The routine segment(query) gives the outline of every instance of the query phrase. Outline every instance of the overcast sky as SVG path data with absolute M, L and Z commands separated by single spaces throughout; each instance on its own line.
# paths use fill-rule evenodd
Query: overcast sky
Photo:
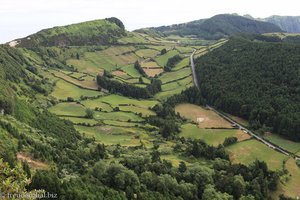
M 300 15 L 299 10 L 300 4 L 299 0 L 204 0 L 112 0 L 0 0 L 0 44 L 17 38 L 24 37 L 45 28 L 96 19 L 100 19 L 113 16 L 120 18 L 124 23 L 128 30 L 132 30 L 144 27 L 166 25 L 190 21 L 203 18 L 207 18 L 217 14 L 228 13 L 249 14 L 255 17 L 266 17 L 272 15 L 291 15 L 293 16 Z

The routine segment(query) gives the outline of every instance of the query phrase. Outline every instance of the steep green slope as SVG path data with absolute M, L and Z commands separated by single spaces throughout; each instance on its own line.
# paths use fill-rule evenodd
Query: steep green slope
M 271 16 L 267 18 L 263 19 L 264 21 L 269 22 L 276 25 L 282 29 L 283 30 L 290 33 L 300 33 L 300 16 L 278 16 L 274 15 L 276 16 Z
M 270 130 L 297 141 L 300 141 L 300 87 L 300 55 L 300 46 L 291 44 L 280 43 L 256 42 L 243 39 L 232 39 L 221 47 L 202 57 L 196 60 L 196 68 L 199 79 L 199 83 L 203 93 L 209 103 L 225 111 L 242 117 L 249 120 L 251 126 L 255 129 L 264 128 L 264 131 Z
M 150 34 L 156 31 L 168 35 L 194 36 L 201 38 L 208 39 L 218 39 L 230 36 L 239 33 L 258 34 L 272 32 L 283 32 L 280 28 L 273 24 L 266 22 L 259 21 L 240 16 L 234 15 L 224 14 L 220 14 L 222 15 L 217 15 L 208 19 L 203 19 L 182 24 L 153 28 L 137 30 L 139 32 L 145 32 Z
M 126 35 L 124 26 L 122 22 L 116 18 L 109 18 L 107 19 L 90 21 L 66 26 L 54 27 L 55 28 L 46 29 L 22 39 L 18 40 L 18 47 L 25 47 L 48 46 L 72 46 L 95 45 L 112 44 L 116 43 L 119 38 Z

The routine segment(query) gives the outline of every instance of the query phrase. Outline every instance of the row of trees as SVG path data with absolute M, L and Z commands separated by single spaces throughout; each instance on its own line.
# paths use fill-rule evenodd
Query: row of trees
M 161 91 L 161 81 L 157 79 L 151 79 L 151 83 L 144 88 L 138 87 L 132 84 L 130 84 L 122 83 L 116 80 L 110 79 L 110 78 L 106 76 L 102 76 L 98 75 L 97 78 L 97 82 L 99 86 L 108 90 L 112 93 L 119 93 L 125 96 L 127 96 L 139 99 L 142 98 L 142 99 L 146 99 L 151 97 L 157 93 Z
M 171 68 L 174 68 L 176 64 L 180 62 L 183 58 L 179 55 L 176 55 L 168 59 L 166 66 L 164 66 L 164 70 L 165 72 L 169 72 L 173 69 Z

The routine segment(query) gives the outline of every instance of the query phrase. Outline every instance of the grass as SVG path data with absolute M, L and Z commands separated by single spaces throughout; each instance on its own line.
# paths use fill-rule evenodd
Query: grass
M 102 126 L 91 127 L 79 126 L 75 126 L 76 130 L 88 137 L 93 137 L 95 138 L 97 142 L 106 144 L 107 145 L 112 145 L 119 144 L 123 146 L 136 146 L 140 145 L 140 141 L 144 139 L 144 138 L 147 139 L 147 134 L 145 134 L 143 130 L 138 128 L 133 127 L 131 128 L 126 127 Z
M 166 73 L 165 73 L 161 76 L 159 78 L 162 82 L 164 84 L 168 83 L 172 81 L 177 81 L 175 80 L 181 79 L 190 75 L 191 75 L 191 69 L 189 68 L 184 68 L 182 69 L 177 71 Z
M 164 67 L 167 63 L 169 58 L 173 57 L 174 56 L 179 54 L 180 53 L 176 50 L 170 50 L 172 51 L 168 51 L 166 54 L 159 56 L 156 58 L 155 59 L 159 66 Z
M 84 123 L 86 124 L 95 125 L 100 123 L 94 119 L 81 118 L 75 117 L 62 117 L 60 118 L 65 119 L 70 121 L 74 124 Z
M 95 97 L 101 95 L 103 95 L 103 93 L 99 91 L 93 91 L 85 89 L 82 89 L 74 85 L 63 80 L 60 80 L 56 82 L 56 86 L 54 87 L 54 91 L 50 94 L 54 97 L 58 99 L 64 100 L 68 98 L 69 97 L 71 97 L 76 100 L 80 99 L 81 96 L 91 97 Z
M 181 137 L 196 139 L 201 139 L 208 143 L 208 144 L 216 146 L 223 143 L 226 137 L 237 137 L 239 141 L 242 141 L 246 139 L 249 139 L 250 137 L 249 135 L 244 133 L 240 130 L 232 129 L 208 129 L 198 128 L 196 125 L 192 124 L 186 124 L 181 127 L 181 131 L 180 136 Z
M 160 100 L 160 101 L 165 99 L 175 94 L 179 94 L 180 93 L 184 90 L 192 86 L 193 85 L 192 83 L 184 86 L 180 86 L 173 90 L 164 91 L 157 94 L 155 96 L 156 99 Z
M 151 61 L 147 61 L 145 62 L 141 62 L 141 67 L 146 68 L 161 68 L 161 69 L 163 68 L 156 63 L 156 62 Z
M 135 69 L 133 64 L 129 64 L 131 65 L 128 65 L 124 67 L 122 67 L 122 70 L 128 74 L 128 75 L 132 77 L 137 78 L 141 76 L 141 74 Z
M 126 122 L 111 120 L 104 120 L 103 123 L 107 125 L 117 126 L 124 127 L 134 127 L 138 125 L 138 123 L 134 123 Z
M 192 83 L 192 77 L 190 76 L 186 78 L 175 82 L 172 82 L 162 85 L 162 91 L 166 91 L 175 90 L 179 87 L 181 86 L 185 86 L 191 83 Z
M 145 108 L 147 108 L 152 107 L 158 103 L 157 101 L 153 100 L 139 100 L 126 97 L 118 95 L 112 94 L 113 95 L 104 96 L 106 97 L 102 97 L 99 99 L 103 102 L 109 103 L 111 105 L 115 107 L 127 104 L 125 105 L 134 105 L 138 107 Z
M 123 111 L 131 112 L 139 114 L 140 113 L 141 113 L 143 117 L 148 116 L 154 115 L 156 114 L 152 111 L 146 108 L 144 108 L 133 106 L 119 106 L 120 110 Z
M 139 50 L 135 52 L 139 57 L 144 58 L 149 58 L 157 56 L 159 53 L 159 51 L 152 49 L 143 49 Z
M 172 71 L 176 71 L 186 67 L 189 66 L 189 60 L 190 62 L 189 57 L 188 57 L 186 58 L 185 58 L 178 63 L 172 70 Z
M 285 183 L 283 187 L 284 191 L 284 194 L 289 197 L 291 197 L 297 199 L 297 197 L 300 197 L 300 192 L 299 188 L 300 184 L 300 169 L 296 164 L 295 160 L 291 158 L 289 158 L 286 163 L 285 166 L 291 175 L 290 180 L 289 180 Z
M 131 78 L 133 77 L 129 76 L 126 72 L 119 70 L 115 70 L 117 71 L 113 71 L 112 74 L 113 75 L 121 78 L 126 80 Z
M 150 69 L 152 68 L 146 69 L 144 68 L 145 73 L 149 76 L 151 77 L 155 77 L 153 76 L 161 74 L 164 70 L 160 68 L 161 69 Z
M 293 153 L 296 153 L 300 151 L 300 143 L 285 139 L 277 135 L 273 134 L 267 134 L 267 136 L 263 137 L 267 139 L 273 143 Z
M 265 161 L 268 165 L 268 167 L 272 170 L 281 170 L 283 166 L 283 161 L 288 157 L 270 148 L 258 141 L 254 139 L 251 140 L 244 141 L 227 147 L 227 149 L 230 155 L 230 159 L 231 159 L 233 163 L 241 163 L 247 165 L 251 164 L 252 163 L 256 160 Z
M 91 100 L 86 100 L 81 102 L 81 104 L 82 104 L 86 107 L 93 109 L 97 108 L 97 107 L 101 109 L 101 110 L 105 112 L 109 112 L 113 111 L 113 109 L 108 103 L 104 103 L 99 99 L 95 99 Z
M 138 122 L 144 121 L 144 119 L 133 113 L 129 112 L 107 112 L 109 113 L 103 112 L 95 112 L 94 114 L 94 118 L 98 120 L 113 120 L 127 122 L 127 121 Z
M 193 48 L 189 47 L 183 47 L 177 46 L 176 48 L 180 53 L 184 54 L 188 53 L 192 53 L 193 52 Z
M 85 107 L 79 104 L 73 103 L 73 102 L 71 103 L 60 103 L 50 108 L 49 107 L 49 111 L 57 115 L 77 116 L 85 116 Z
M 197 123 L 199 123 L 199 127 L 202 128 L 232 128 L 231 124 L 225 120 L 213 111 L 205 109 L 199 106 L 191 104 L 180 104 L 175 107 L 175 111 L 180 113 L 180 115 Z

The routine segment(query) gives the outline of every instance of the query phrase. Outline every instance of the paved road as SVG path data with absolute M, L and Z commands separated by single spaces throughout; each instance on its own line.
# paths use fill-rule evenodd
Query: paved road
M 211 110 L 213 111 L 223 118 L 231 123 L 232 125 L 237 127 L 243 131 L 256 139 L 269 147 L 285 155 L 295 157 L 293 158 L 300 159 L 300 157 L 274 144 L 270 142 L 255 134 L 251 131 L 242 125 L 237 122 L 226 115 L 218 111 L 212 107 L 208 105 L 206 107 Z M 196 51 L 194 51 L 190 57 L 190 60 L 192 71 L 194 83 L 197 88 L 200 89 L 198 80 L 196 74 L 194 62 L 194 60 L 193 58 Z

